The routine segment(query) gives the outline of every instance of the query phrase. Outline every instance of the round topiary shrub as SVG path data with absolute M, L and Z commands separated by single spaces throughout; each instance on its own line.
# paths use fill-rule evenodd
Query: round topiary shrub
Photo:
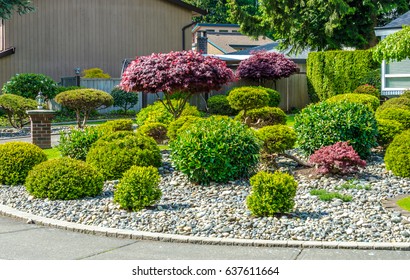
M 402 177 L 410 177 L 410 130 L 407 130 L 396 136 L 387 149 L 385 155 L 384 160 L 386 165 L 386 169 L 392 171 L 394 175 Z
M 326 100 L 328 102 L 333 102 L 331 103 L 338 102 L 350 102 L 362 104 L 367 106 L 374 111 L 379 107 L 380 103 L 379 99 L 376 97 L 372 95 L 366 94 L 362 94 L 348 93 L 346 94 L 342 94 L 336 95 Z
M 395 136 L 401 133 L 404 129 L 403 125 L 397 121 L 384 119 L 377 119 L 378 130 L 377 141 L 379 145 L 386 146 L 390 144 L 393 140 Z
M 92 146 L 87 155 L 86 162 L 94 167 L 101 172 L 106 180 L 119 179 L 125 171 L 134 165 L 141 166 L 161 166 L 161 155 L 157 144 L 153 138 L 140 134 L 127 131 L 119 131 L 101 138 Z
M 409 98 L 410 100 L 410 90 L 408 89 L 404 91 L 400 97 Z
M 388 108 L 398 108 L 408 110 L 410 110 L 410 98 L 403 97 L 399 97 L 397 98 L 393 98 L 389 99 L 382 104 L 378 109 L 378 111 L 381 111 Z
M 363 85 L 361 85 L 357 87 L 354 91 L 354 93 L 361 94 L 366 94 L 374 96 L 379 99 L 380 97 L 380 92 L 375 86 L 367 84 Z
M 228 102 L 231 107 L 237 110 L 243 110 L 244 117 L 247 117 L 247 112 L 251 109 L 263 107 L 269 105 L 269 95 L 266 90 L 256 87 L 239 87 L 232 89 L 229 93 L 227 97 Z
M 273 216 L 278 213 L 285 213 L 293 210 L 294 204 L 294 198 L 296 194 L 297 187 L 297 183 L 291 175 L 277 171 L 274 174 L 262 171 L 250 178 L 250 184 L 252 187 L 250 195 L 246 199 L 247 206 L 253 215 L 258 216 Z
M 177 118 L 179 119 L 173 121 L 169 124 L 168 129 L 167 135 L 170 140 L 174 140 L 180 132 L 185 131 L 187 127 L 196 121 L 201 119 L 201 118 L 193 116 L 184 116 L 184 117 Z
M 93 197 L 99 195 L 102 191 L 104 183 L 103 176 L 94 168 L 82 161 L 65 157 L 47 161 L 35 166 L 28 174 L 25 184 L 27 191 L 34 196 L 40 198 L 47 198 L 51 200 L 66 200 L 77 199 L 85 197 Z
M 138 128 L 138 132 L 139 132 L 153 138 L 158 144 L 162 144 L 167 138 L 167 128 L 164 124 L 160 123 L 147 123 L 142 126 Z
M 100 131 L 106 135 L 107 134 L 119 131 L 133 131 L 133 123 L 131 119 L 116 119 L 118 120 L 107 121 L 106 123 L 102 124 L 98 127 Z
M 42 74 L 28 73 L 21 73 L 14 76 L 7 82 L 3 85 L 2 92 L 4 94 L 13 94 L 21 96 L 27 98 L 31 99 L 35 99 L 39 92 L 41 91 L 43 95 L 49 99 L 54 98 L 57 92 L 57 84 L 52 78 Z
M 37 146 L 33 144 L 21 142 L 8 142 L 10 143 L 0 144 L 0 184 L 9 185 L 14 185 L 23 184 L 26 178 L 29 171 L 36 165 L 42 162 L 47 160 L 47 156 L 42 149 Z
M 294 147 L 296 140 L 296 135 L 295 131 L 291 128 L 285 125 L 275 125 L 271 126 L 266 126 L 260 129 L 256 132 L 256 136 L 263 142 L 262 151 L 268 154 L 282 153 L 286 150 L 292 149 Z
M 138 211 L 159 201 L 162 195 L 162 193 L 159 187 L 160 177 L 157 169 L 151 166 L 146 167 L 132 166 L 129 170 L 124 173 L 122 178 L 114 191 L 114 202 L 119 203 L 121 208 L 133 211 Z
M 344 142 L 348 141 L 361 158 L 366 158 L 370 153 L 370 149 L 376 146 L 377 125 L 373 111 L 364 105 L 350 102 L 336 103 L 330 103 L 325 101 L 320 103 L 308 106 L 295 116 L 295 123 L 294 128 L 297 134 L 297 142 L 300 148 L 305 154 L 310 155 L 315 151 L 322 147 L 331 145 L 337 142 Z
M 94 78 L 101 79 L 109 79 L 112 77 L 108 74 L 103 72 L 103 70 L 99 68 L 91 68 L 89 69 L 84 69 L 83 72 L 83 78 L 94 79 Z
M 230 106 L 226 95 L 213 95 L 207 100 L 208 111 L 210 114 L 223 115 L 231 116 L 235 115 L 239 112 Z
M 270 125 L 286 124 L 286 114 L 280 108 L 276 107 L 263 107 L 249 110 L 246 117 L 244 115 L 244 111 L 241 111 L 234 119 L 242 122 L 251 127 L 258 128 Z
M 189 131 L 182 131 L 177 138 L 170 143 L 172 161 L 179 170 L 188 176 L 189 180 L 203 184 L 207 184 L 211 181 L 218 182 L 225 182 L 239 178 L 248 176 L 254 172 L 259 159 L 260 144 L 253 131 L 240 123 L 229 118 L 225 117 L 212 117 L 196 121 L 189 126 Z
M 281 96 L 279 92 L 273 89 L 260 86 L 258 88 L 265 90 L 268 93 L 269 97 L 269 102 L 267 105 L 267 106 L 272 107 L 278 107 L 280 103 L 281 99 Z
M 378 119 L 382 119 L 393 120 L 398 122 L 402 124 L 404 129 L 410 129 L 410 110 L 407 110 L 399 108 L 385 108 L 385 109 L 377 111 L 376 112 L 376 118 Z

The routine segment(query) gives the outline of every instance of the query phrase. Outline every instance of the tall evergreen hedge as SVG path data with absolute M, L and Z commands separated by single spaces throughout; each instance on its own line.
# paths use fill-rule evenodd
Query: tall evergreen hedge
M 307 69 L 308 91 L 311 101 L 315 102 L 324 100 L 335 95 L 352 92 L 369 77 L 369 73 L 380 67 L 379 63 L 375 62 L 372 57 L 372 53 L 368 50 L 357 50 L 355 51 L 336 51 L 310 52 L 307 61 Z

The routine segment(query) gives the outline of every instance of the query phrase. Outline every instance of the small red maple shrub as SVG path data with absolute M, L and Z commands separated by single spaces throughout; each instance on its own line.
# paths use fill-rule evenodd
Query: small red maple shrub
M 355 150 L 346 142 L 338 142 L 332 145 L 323 147 L 313 153 L 309 158 L 309 162 L 316 165 L 319 173 L 325 174 L 329 173 L 334 174 L 343 174 L 352 173 L 358 171 L 358 167 L 366 167 L 366 162 L 362 160 Z

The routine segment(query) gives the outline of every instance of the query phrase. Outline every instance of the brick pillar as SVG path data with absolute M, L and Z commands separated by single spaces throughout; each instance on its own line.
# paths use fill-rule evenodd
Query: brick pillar
M 51 120 L 53 119 L 55 112 L 51 110 L 30 110 L 26 112 L 29 115 L 31 123 L 31 137 L 32 143 L 38 146 L 43 149 L 47 148 L 51 148 Z

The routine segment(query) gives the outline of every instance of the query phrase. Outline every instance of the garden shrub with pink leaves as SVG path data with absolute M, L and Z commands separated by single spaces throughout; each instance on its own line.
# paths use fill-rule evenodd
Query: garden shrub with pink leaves
M 366 167 L 366 162 L 362 160 L 355 150 L 350 146 L 348 142 L 338 142 L 332 145 L 323 147 L 316 151 L 310 156 L 309 161 L 317 166 L 319 173 L 328 174 L 326 173 L 337 174 L 343 174 L 352 173 L 358 171 L 358 167 Z

